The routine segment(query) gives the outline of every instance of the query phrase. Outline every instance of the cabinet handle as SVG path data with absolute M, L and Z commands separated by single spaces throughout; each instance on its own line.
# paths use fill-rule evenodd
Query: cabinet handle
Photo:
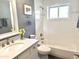
M 37 47 L 33 46 L 33 50 L 34 49 Z

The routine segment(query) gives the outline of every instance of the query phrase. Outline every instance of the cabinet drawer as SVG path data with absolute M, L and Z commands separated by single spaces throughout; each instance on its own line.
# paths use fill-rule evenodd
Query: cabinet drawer
M 32 46 L 31 49 L 31 59 L 39 59 L 37 48 L 37 45 L 36 44 Z

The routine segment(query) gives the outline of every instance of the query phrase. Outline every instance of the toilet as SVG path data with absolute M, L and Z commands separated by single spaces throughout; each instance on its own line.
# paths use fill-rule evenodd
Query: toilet
M 44 42 L 41 40 L 40 39 L 38 43 L 39 47 L 38 45 L 37 49 L 40 59 L 48 59 L 48 55 L 51 51 L 51 48 L 48 46 L 42 43 Z M 33 38 L 31 39 L 35 38 L 35 35 L 30 35 L 30 38 Z M 42 40 L 43 37 L 42 36 L 44 35 L 40 34 Z
M 45 45 L 40 45 L 37 49 L 39 53 L 40 54 L 44 55 L 48 55 L 50 52 L 51 50 L 52 49 Z
M 39 55 L 40 53 L 40 59 L 48 59 L 48 55 L 51 51 L 51 48 L 45 45 L 41 45 L 37 48 Z

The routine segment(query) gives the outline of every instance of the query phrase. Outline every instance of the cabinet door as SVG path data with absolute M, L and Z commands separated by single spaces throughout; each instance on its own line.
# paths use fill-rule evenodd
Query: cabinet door
M 18 56 L 18 59 L 30 59 L 30 49 L 29 49 L 25 51 Z
M 39 59 L 37 48 L 37 45 L 36 44 L 32 46 L 31 49 L 31 58 L 29 59 Z
M 74 54 L 73 59 L 79 59 L 79 57 L 75 55 Z

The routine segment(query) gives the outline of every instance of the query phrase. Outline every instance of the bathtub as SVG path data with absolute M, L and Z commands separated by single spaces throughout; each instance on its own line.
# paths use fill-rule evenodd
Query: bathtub
M 48 46 L 52 49 L 50 53 L 50 55 L 56 56 L 63 59 L 78 59 L 78 57 L 74 54 L 78 51 L 77 50 L 76 48 L 64 47 L 59 46 L 55 45 L 46 45 Z

